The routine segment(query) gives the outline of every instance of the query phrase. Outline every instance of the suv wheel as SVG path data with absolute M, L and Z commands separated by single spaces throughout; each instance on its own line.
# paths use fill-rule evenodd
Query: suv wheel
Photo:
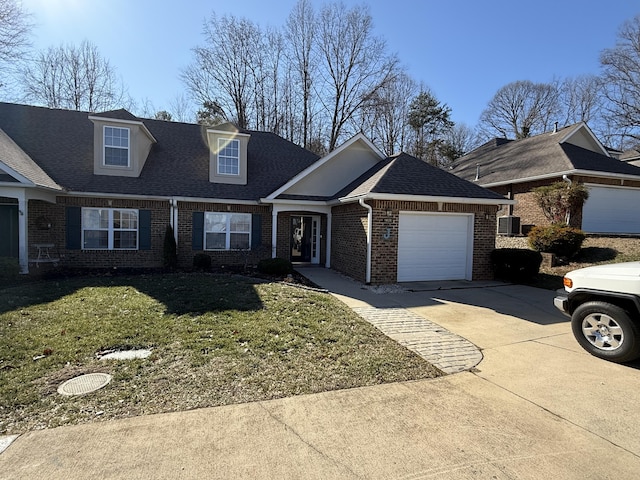
M 625 310 L 615 305 L 598 301 L 583 303 L 575 310 L 571 318 L 571 322 L 573 333 L 576 339 L 584 349 L 594 356 L 615 362 L 627 362 L 640 357 L 640 336 L 636 327 Z

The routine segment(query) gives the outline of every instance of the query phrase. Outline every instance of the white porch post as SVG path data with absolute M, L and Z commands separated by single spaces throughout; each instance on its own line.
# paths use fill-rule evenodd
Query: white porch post
M 277 254 L 277 227 L 278 209 L 274 204 L 272 207 L 272 237 L 271 241 L 272 249 L 272 258 L 276 258 Z
M 332 228 L 332 214 L 330 210 L 327 214 L 327 218 L 326 247 L 325 245 L 326 256 L 325 267 L 330 269 L 331 265 L 331 242 L 332 238 L 331 234 Z
M 29 273 L 28 260 L 28 202 L 26 199 L 24 191 L 18 193 L 18 219 L 19 255 L 20 273 L 27 274 Z

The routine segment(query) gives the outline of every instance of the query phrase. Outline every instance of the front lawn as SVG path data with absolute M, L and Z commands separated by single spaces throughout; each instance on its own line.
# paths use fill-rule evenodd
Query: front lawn
M 87 277 L 29 283 L 0 290 L 0 435 L 61 425 L 262 400 L 301 394 L 439 376 L 441 371 L 386 337 L 329 295 L 282 284 L 229 275 L 184 274 Z M 113 376 L 112 382 L 101 390 L 82 396 L 66 397 L 56 393 L 61 382 L 81 374 L 105 371 Z M 141 349 L 151 349 L 152 355 L 144 360 L 100 360 L 96 355 L 107 350 Z

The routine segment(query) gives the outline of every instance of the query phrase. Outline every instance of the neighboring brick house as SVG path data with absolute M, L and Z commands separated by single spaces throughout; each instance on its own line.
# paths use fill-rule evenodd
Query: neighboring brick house
M 533 193 L 533 188 L 561 181 L 582 183 L 589 189 L 589 197 L 582 209 L 570 219 L 570 224 L 589 233 L 600 234 L 640 234 L 640 215 L 637 208 L 640 203 L 640 167 L 613 157 L 594 135 L 583 122 L 521 140 L 493 139 L 454 162 L 450 171 L 458 176 L 518 202 L 498 212 L 500 233 L 513 234 L 525 233 L 533 225 L 544 225 L 549 223 L 538 206 Z
M 273 133 L 238 130 L 230 124 L 213 127 L 138 118 L 124 110 L 94 114 L 21 105 L 0 103 L 0 256 L 18 257 L 23 273 L 47 263 L 76 268 L 160 268 L 163 263 L 163 244 L 167 225 L 173 226 L 180 267 L 191 268 L 195 254 L 206 253 L 216 265 L 241 265 L 276 256 L 300 263 L 321 265 L 339 270 L 361 281 L 377 284 L 411 280 L 484 279 L 492 277 L 488 256 L 494 245 L 496 210 L 511 201 L 403 153 L 387 159 L 360 133 L 322 159 Z

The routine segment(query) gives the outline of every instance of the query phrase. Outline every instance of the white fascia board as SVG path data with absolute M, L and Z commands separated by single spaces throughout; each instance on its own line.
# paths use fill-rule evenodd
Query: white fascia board
M 217 131 L 215 127 L 211 127 L 206 129 L 207 134 L 212 133 L 229 136 L 238 137 L 245 137 L 250 138 L 250 134 L 225 130 L 218 130 Z
M 334 150 L 318 160 L 290 180 L 267 197 L 267 199 L 274 199 L 303 178 L 307 176 L 358 141 L 362 141 L 380 160 L 386 158 L 379 149 L 377 149 L 367 137 L 363 133 L 358 133 Z
M 196 202 L 201 203 L 224 204 L 255 205 L 259 205 L 261 203 L 257 201 L 246 200 L 224 199 L 201 197 L 163 196 L 146 195 L 124 194 L 97 192 L 65 192 L 65 196 L 90 197 L 102 198 L 119 199 L 146 200 L 169 201 L 171 200 L 183 202 Z
M 590 137 L 595 141 L 602 154 L 608 157 L 612 157 L 611 156 L 608 151 L 602 144 L 588 126 L 585 122 L 580 122 L 577 128 L 572 131 L 568 133 L 560 140 L 560 144 L 567 142 L 571 137 L 581 130 L 585 130 Z
M 118 123 L 126 125 L 133 125 L 140 126 L 145 133 L 153 143 L 157 143 L 157 141 L 142 121 L 138 121 L 117 119 L 106 117 L 91 116 L 87 117 L 92 121 L 99 121 L 109 123 Z
M 477 183 L 484 188 L 489 188 L 506 185 L 523 183 L 548 179 L 556 177 L 561 177 L 564 175 L 575 175 L 592 176 L 617 179 L 640 181 L 640 176 L 625 174 L 620 174 L 609 172 L 604 172 L 585 170 L 570 170 L 530 177 L 521 178 L 505 181 L 483 184 Z
M 300 200 L 263 198 L 259 201 L 262 203 L 276 204 L 289 205 L 299 205 L 306 206 L 304 205 L 315 206 L 325 206 L 329 204 L 327 201 Z
M 35 186 L 35 183 L 30 180 L 2 162 L 0 162 L 0 170 L 14 178 L 23 186 Z
M 353 197 L 343 197 L 332 203 L 335 204 L 358 202 L 362 198 L 366 200 L 370 199 L 375 200 L 402 201 L 429 202 L 434 202 L 466 204 L 499 205 L 514 205 L 518 202 L 504 198 L 505 199 L 489 199 L 481 198 L 459 197 L 431 196 L 410 195 L 392 194 L 382 194 L 371 193 Z

